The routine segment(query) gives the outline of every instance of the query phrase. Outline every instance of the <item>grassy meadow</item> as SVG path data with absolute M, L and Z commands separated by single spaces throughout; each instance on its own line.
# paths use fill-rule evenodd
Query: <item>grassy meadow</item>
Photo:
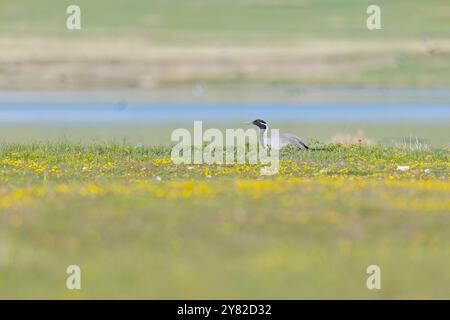
M 115 125 L 107 124 L 94 125 L 90 124 L 82 125 L 77 124 L 71 125 L 56 124 L 52 125 L 46 124 L 25 124 L 0 126 L 0 143 L 5 144 L 18 143 L 22 144 L 45 143 L 53 144 L 66 143 L 75 143 L 85 145 L 96 144 L 123 144 L 151 146 L 160 145 L 169 146 L 173 143 L 169 140 L 174 129 L 192 126 L 192 123 L 157 123 L 141 124 L 120 123 Z M 280 128 L 284 131 L 296 134 L 308 141 L 316 139 L 327 143 L 331 142 L 348 144 L 355 143 L 360 139 L 369 144 L 376 143 L 388 146 L 410 147 L 414 148 L 417 143 L 423 146 L 435 148 L 440 147 L 447 147 L 449 143 L 450 129 L 449 125 L 444 123 L 431 124 L 411 123 L 390 123 L 385 124 L 375 123 L 339 123 L 335 122 L 325 123 L 295 123 L 291 121 L 279 121 L 274 123 L 274 128 Z M 207 128 L 217 128 L 223 131 L 228 128 L 236 129 L 242 126 L 234 122 L 224 122 L 212 121 L 207 124 Z
M 173 165 L 169 147 L 146 147 L 107 143 L 92 145 L 54 143 L 50 144 L 3 144 L 0 149 L 0 298 L 7 298 L 368 298 L 445 298 L 449 296 L 450 269 L 450 218 L 449 150 L 441 148 L 418 150 L 394 147 L 328 144 L 325 151 L 301 151 L 288 148 L 281 151 L 280 173 L 274 176 L 261 176 L 260 165 L 239 164 L 229 165 Z M 82 270 L 82 291 L 70 291 L 65 288 L 65 270 L 69 264 L 78 264 Z M 380 265 L 382 272 L 382 291 L 366 289 L 366 267 L 372 264 Z M 399 170 L 398 166 L 409 166 L 409 170 Z
M 363 299 L 450 298 L 450 237 L 449 126 L 445 118 L 428 121 L 410 121 L 407 104 L 442 104 L 444 109 L 450 102 L 450 2 L 446 0 L 376 0 L 381 9 L 382 30 L 368 31 L 366 10 L 373 0 L 76 0 L 81 9 L 81 30 L 70 31 L 66 29 L 67 7 L 73 0 L 0 0 L 0 227 L 0 298 L 98 298 L 245 299 L 358 298 Z M 83 106 L 102 104 L 112 108 L 125 108 L 129 102 L 153 103 L 161 101 L 202 102 L 229 101 L 242 102 L 347 103 L 356 102 L 367 108 L 371 102 L 405 105 L 405 117 L 397 123 L 387 118 L 385 122 L 311 123 L 304 119 L 268 120 L 270 124 L 303 137 L 314 145 L 324 145 L 326 150 L 304 152 L 290 148 L 282 150 L 279 174 L 271 176 L 261 175 L 261 165 L 174 165 L 170 158 L 170 135 L 173 129 L 190 127 L 192 123 L 151 122 L 77 123 L 16 118 L 17 123 L 8 119 L 11 108 Z M 75 264 L 82 268 L 82 290 L 66 290 L 66 267 Z M 381 267 L 382 290 L 368 290 L 366 269 L 370 264 Z M 237 126 L 218 117 L 207 124 L 222 129 Z
M 314 1 L 278 0 L 193 0 L 189 1 L 175 0 L 131 0 L 126 2 L 119 0 L 78 0 L 77 2 L 85 16 L 83 27 L 88 34 L 116 34 L 120 35 L 139 34 L 157 42 L 177 42 L 186 43 L 190 41 L 202 42 L 220 39 L 225 40 L 250 41 L 254 42 L 270 40 L 277 42 L 305 38 L 318 38 L 363 39 L 370 36 L 379 39 L 413 38 L 420 36 L 435 38 L 440 37 L 444 38 L 449 35 L 447 10 L 450 6 L 446 0 L 431 0 L 426 4 L 418 0 L 400 0 L 396 1 L 380 0 L 376 3 L 382 8 L 384 23 L 384 33 L 367 33 L 366 22 L 366 8 L 374 2 L 367 0 L 318 0 Z M 69 0 L 41 0 L 37 7 L 32 0 L 23 0 L 19 2 L 0 1 L 0 32 L 8 32 L 36 34 L 66 35 L 65 24 L 67 7 L 74 3 Z

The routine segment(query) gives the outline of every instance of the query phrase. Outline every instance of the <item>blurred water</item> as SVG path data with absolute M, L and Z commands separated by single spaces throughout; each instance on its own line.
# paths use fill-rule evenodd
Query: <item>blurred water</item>
M 47 123 L 115 123 L 174 122 L 200 120 L 207 121 L 249 121 L 259 117 L 268 120 L 309 122 L 354 122 L 377 123 L 450 123 L 450 105 L 438 104 L 366 104 L 318 103 L 302 104 L 272 103 L 255 103 L 224 102 L 220 103 L 169 103 L 95 104 L 85 103 L 81 104 L 19 103 L 0 103 L 0 123 L 28 123 L 32 124 Z

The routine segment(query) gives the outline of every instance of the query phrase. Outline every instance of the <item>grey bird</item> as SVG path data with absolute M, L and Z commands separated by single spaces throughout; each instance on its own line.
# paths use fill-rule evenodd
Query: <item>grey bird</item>
M 293 134 L 287 133 L 280 133 L 278 141 L 274 141 L 271 137 L 267 137 L 266 132 L 268 128 L 268 123 L 261 119 L 257 119 L 249 123 L 255 125 L 259 128 L 259 143 L 265 147 L 269 147 L 279 149 L 287 145 L 292 145 L 304 150 L 309 150 L 310 148 L 305 144 L 301 138 Z

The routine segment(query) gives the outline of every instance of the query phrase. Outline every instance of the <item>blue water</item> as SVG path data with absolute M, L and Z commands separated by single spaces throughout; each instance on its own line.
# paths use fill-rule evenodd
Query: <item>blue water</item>
M 14 101 L 0 102 L 0 123 L 7 124 L 13 124 L 24 123 L 28 124 L 93 123 L 132 123 L 153 122 L 157 123 L 180 122 L 197 120 L 226 122 L 231 121 L 245 122 L 258 118 L 268 120 L 306 122 L 327 122 L 402 123 L 450 124 L 450 104 L 406 103 L 397 104 L 389 103 L 305 103 L 245 102 L 224 102 L 170 103 L 166 102 L 154 103 L 132 103 L 118 102 L 99 103 L 79 102 L 75 103 L 59 102 L 50 102 Z

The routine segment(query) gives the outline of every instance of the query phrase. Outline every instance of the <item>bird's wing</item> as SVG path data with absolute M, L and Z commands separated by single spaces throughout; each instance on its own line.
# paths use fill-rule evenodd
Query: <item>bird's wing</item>
M 282 133 L 284 134 L 280 134 L 280 142 L 283 144 L 290 144 L 295 145 L 303 149 L 309 149 L 309 147 L 305 144 L 301 138 L 293 134 L 287 133 Z

